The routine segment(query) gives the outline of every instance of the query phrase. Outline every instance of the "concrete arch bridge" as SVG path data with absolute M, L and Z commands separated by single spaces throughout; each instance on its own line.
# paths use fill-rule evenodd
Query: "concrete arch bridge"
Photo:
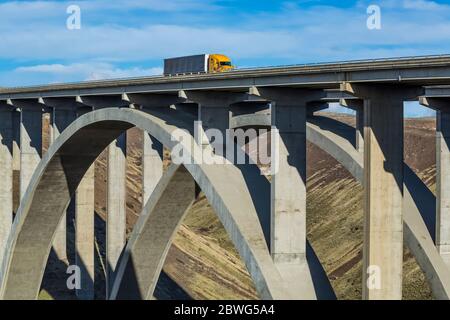
M 245 264 L 262 299 L 334 299 L 335 295 L 324 271 L 306 238 L 306 142 L 310 141 L 339 161 L 364 187 L 364 210 L 363 299 L 401 299 L 403 244 L 407 244 L 426 276 L 435 298 L 448 299 L 450 295 L 450 171 L 450 103 L 450 56 L 435 56 L 241 70 L 217 74 L 190 75 L 177 77 L 155 77 L 30 87 L 0 89 L 0 284 L 0 299 L 36 299 L 51 248 L 63 259 L 66 252 L 66 212 L 71 199 L 75 199 L 77 263 L 82 265 L 82 289 L 78 291 L 79 298 L 93 298 L 94 258 L 93 229 L 94 201 L 93 197 L 94 177 L 92 164 L 103 150 L 108 149 L 107 283 L 109 299 L 151 299 L 171 242 L 183 218 L 195 199 L 196 185 L 202 190 L 221 221 Z M 404 101 L 414 101 L 437 111 L 437 191 L 435 196 L 403 161 L 403 131 Z M 230 162 L 206 163 L 200 156 L 206 152 L 214 159 L 232 159 L 219 152 L 220 143 L 206 132 L 210 129 L 226 138 L 232 128 L 269 128 L 272 136 L 272 176 L 270 181 L 262 175 L 257 165 L 236 147 L 233 153 L 249 160 L 241 164 Z M 125 230 L 125 133 L 134 126 L 143 131 L 143 195 L 145 206 L 127 242 Z M 356 111 L 356 128 L 313 114 L 324 109 L 332 101 Z M 162 169 L 162 147 L 183 152 L 184 163 L 172 163 L 165 173 Z M 46 153 L 42 153 L 42 114 L 51 113 L 52 125 L 51 143 Z M 13 220 L 13 170 L 20 171 L 20 206 Z M 222 144 L 234 144 L 232 138 Z

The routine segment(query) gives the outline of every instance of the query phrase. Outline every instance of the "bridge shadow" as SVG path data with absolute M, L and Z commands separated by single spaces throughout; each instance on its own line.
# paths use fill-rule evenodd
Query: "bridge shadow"
M 68 267 L 68 263 L 63 261 L 58 258 L 54 250 L 52 249 L 49 256 L 41 286 L 40 299 L 49 300 L 47 299 L 56 300 L 75 300 L 77 299 L 76 295 L 74 291 L 68 289 L 66 283 L 68 275 L 65 273 Z M 48 295 L 42 292 L 43 289 Z
M 426 226 L 434 242 L 435 242 L 436 232 L 436 197 L 427 186 L 405 162 L 404 167 L 404 185 L 408 190 L 411 195 L 414 202 L 419 211 Z
M 322 130 L 329 131 L 345 139 L 354 146 L 356 146 L 356 129 L 352 126 L 340 121 L 325 116 L 315 115 L 313 116 L 308 116 L 307 121 L 317 126 Z
M 165 272 L 161 270 L 159 277 L 154 290 L 152 299 L 161 300 L 192 300 L 192 297 L 180 286 Z M 121 291 L 119 291 L 119 295 L 115 298 L 118 300 L 128 300 L 131 298 L 126 295 L 128 291 L 133 294 L 133 299 L 136 299 L 135 294 L 141 294 L 137 299 L 144 300 L 148 298 L 140 290 L 139 282 L 137 278 L 137 272 L 132 257 L 130 257 L 126 265 L 125 271 L 121 280 L 121 282 L 126 282 L 127 288 L 128 288 L 126 292 L 122 292 L 123 296 L 120 295 Z M 121 261 L 123 258 L 124 250 L 118 260 Z
M 306 247 L 306 251 L 307 261 L 313 282 L 314 289 L 318 300 L 336 300 L 337 298 L 335 293 L 327 276 L 322 264 L 321 263 L 310 243 L 307 240 Z
M 171 278 L 166 272 L 162 271 L 160 275 L 155 289 L 154 296 L 157 300 L 192 300 L 192 297 Z

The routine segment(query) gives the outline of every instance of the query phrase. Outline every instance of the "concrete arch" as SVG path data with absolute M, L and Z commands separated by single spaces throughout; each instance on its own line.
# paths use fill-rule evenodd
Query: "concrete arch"
M 409 166 L 405 162 L 404 167 L 404 241 L 415 257 L 426 277 L 436 299 L 450 299 L 450 271 L 439 254 L 434 243 L 435 222 L 436 200 L 434 195 Z M 354 149 L 347 137 L 355 131 L 342 132 L 342 123 L 335 120 L 316 117 L 310 120 L 307 127 L 307 136 L 310 141 L 332 156 L 339 162 L 361 183 L 363 182 L 363 156 Z
M 54 235 L 67 203 L 75 191 L 84 174 L 96 158 L 112 141 L 129 128 L 136 126 L 150 133 L 170 149 L 178 143 L 173 137 L 174 132 L 180 128 L 187 130 L 182 137 L 180 144 L 188 151 L 199 147 L 193 143 L 191 134 L 193 119 L 180 119 L 178 114 L 173 110 L 151 114 L 131 109 L 114 109 L 101 110 L 89 113 L 79 118 L 64 131 L 50 148 L 36 170 L 24 197 L 8 241 L 8 251 L 1 268 L 1 287 L 0 298 L 5 299 L 36 299 Z M 184 166 L 204 191 L 244 261 L 262 299 L 284 299 L 293 298 L 288 293 L 279 272 L 275 267 L 270 256 L 254 203 L 247 189 L 242 170 L 232 165 L 221 165 L 192 164 Z M 188 155 L 193 159 L 192 163 L 199 163 L 196 152 Z
M 436 201 L 435 197 L 427 187 L 407 164 L 404 164 L 404 239 L 424 273 L 436 299 L 450 299 L 450 271 L 439 254 L 434 244 L 435 220 L 435 209 Z M 307 127 L 307 139 L 337 160 L 342 165 L 361 183 L 363 182 L 364 169 L 363 164 L 363 155 L 353 147 L 354 132 L 353 128 L 338 121 L 326 117 L 314 116 L 308 118 Z M 250 116 L 238 116 L 230 121 L 235 127 L 246 127 L 255 125 L 265 127 L 270 126 L 270 115 L 260 115 L 252 120 Z
M 130 238 L 123 252 L 119 264 L 111 294 L 109 299 L 150 299 L 153 294 L 157 280 L 174 236 L 185 215 L 186 211 L 190 208 L 193 199 L 187 194 L 174 199 L 173 194 L 182 194 L 182 190 L 189 190 L 193 187 L 192 178 L 188 172 L 180 166 L 172 164 L 158 184 L 142 212 Z M 294 265 L 291 269 L 291 279 L 302 282 L 304 286 L 297 295 L 301 299 L 309 298 L 336 299 L 335 295 L 323 269 L 311 246 L 307 244 L 307 264 L 302 266 Z M 308 291 L 309 281 L 314 288 Z M 315 293 L 316 297 L 307 296 Z
M 113 300 L 117 299 L 121 300 L 128 299 L 132 300 L 151 299 L 166 257 L 173 239 L 187 212 L 194 201 L 195 187 L 193 178 L 183 166 L 172 164 L 158 183 L 142 211 L 119 261 L 113 285 L 109 299 Z M 177 197 L 173 198 L 175 193 Z

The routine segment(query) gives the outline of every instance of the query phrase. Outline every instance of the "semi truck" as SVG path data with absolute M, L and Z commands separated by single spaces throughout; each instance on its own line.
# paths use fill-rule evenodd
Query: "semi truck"
M 212 73 L 229 71 L 235 69 L 230 60 L 227 56 L 220 54 L 200 54 L 202 55 L 197 55 L 173 58 L 165 59 L 164 62 L 164 76 L 172 76 L 188 74 L 208 73 Z

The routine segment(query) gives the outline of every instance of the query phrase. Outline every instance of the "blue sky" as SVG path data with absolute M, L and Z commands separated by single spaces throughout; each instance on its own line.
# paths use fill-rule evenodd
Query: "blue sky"
M 361 59 L 450 53 L 450 5 L 447 1 L 411 0 L 356 1 L 350 0 L 253 1 L 245 0 L 90 0 L 86 1 L 0 1 L 0 86 L 18 86 L 36 84 L 161 74 L 162 60 L 166 57 L 203 53 L 221 52 L 229 55 L 238 67 L 250 67 Z M 81 30 L 70 30 L 66 29 L 67 6 L 77 4 L 81 9 Z M 369 30 L 366 25 L 367 9 L 373 3 L 381 8 L 381 30 Z M 407 116 L 433 115 L 425 109 L 412 104 L 407 104 Z

